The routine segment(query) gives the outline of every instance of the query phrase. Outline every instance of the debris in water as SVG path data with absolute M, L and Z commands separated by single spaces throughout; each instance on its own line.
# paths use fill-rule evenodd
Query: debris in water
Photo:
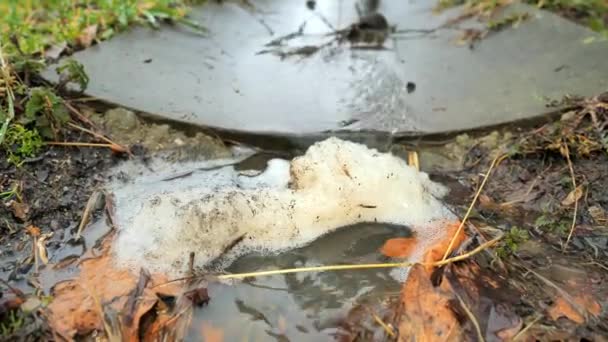
M 115 191 L 117 213 L 118 234 L 113 251 L 118 262 L 136 269 L 144 266 L 151 270 L 178 276 L 187 273 L 189 252 L 196 251 L 196 267 L 203 267 L 222 256 L 223 267 L 239 256 L 252 251 L 274 253 L 304 245 L 338 228 L 362 222 L 384 222 L 412 227 L 420 243 L 417 250 L 412 253 L 412 259 L 420 258 L 425 246 L 445 234 L 444 221 L 455 219 L 437 198 L 445 195 L 448 189 L 429 180 L 428 175 L 417 171 L 395 156 L 382 153 L 359 144 L 331 138 L 311 146 L 305 154 L 289 162 L 278 159 L 272 160 L 264 172 L 256 177 L 239 177 L 232 166 L 197 174 L 200 179 L 189 179 L 189 186 L 180 189 L 178 184 L 165 183 L 165 191 L 151 196 L 144 191 L 139 197 L 123 185 Z M 244 235 L 244 239 L 223 254 L 236 238 Z

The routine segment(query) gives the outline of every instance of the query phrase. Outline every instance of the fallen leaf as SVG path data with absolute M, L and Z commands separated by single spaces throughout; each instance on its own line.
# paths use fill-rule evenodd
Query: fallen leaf
M 48 234 L 41 235 L 39 239 L 37 239 L 36 243 L 36 247 L 38 250 L 38 254 L 41 260 L 44 264 L 48 264 L 49 260 L 48 261 L 48 256 L 46 248 L 46 240 L 52 237 L 52 233 L 48 233 Z
M 573 297 L 573 301 L 578 307 L 578 308 L 560 296 L 556 299 L 554 304 L 548 311 L 549 316 L 555 321 L 561 317 L 565 317 L 579 324 L 585 323 L 584 313 L 580 311 L 583 310 L 592 315 L 597 316 L 601 313 L 601 307 L 599 303 L 589 295 L 581 295 Z
M 582 324 L 585 320 L 583 316 L 567 301 L 561 297 L 558 297 L 553 305 L 548 311 L 549 316 L 555 321 L 561 317 L 565 317 L 577 323 Z
M 30 226 L 26 227 L 26 232 L 31 236 L 36 237 L 40 236 L 41 232 L 40 233 L 40 228 L 37 227 L 32 225 L 28 225 Z
M 561 203 L 561 204 L 565 206 L 569 206 L 573 204 L 579 200 L 583 195 L 583 189 L 582 185 L 578 185 L 574 190 L 570 192 L 567 196 Z
M 30 209 L 28 205 L 24 203 L 17 202 L 17 201 L 12 200 L 8 202 L 8 206 L 10 207 L 12 211 L 14 216 L 18 219 L 22 221 L 26 221 L 29 210 Z
M 200 287 L 189 291 L 184 294 L 185 297 L 189 299 L 192 303 L 193 304 L 197 306 L 203 306 L 209 303 L 210 298 L 208 294 L 208 291 L 206 287 Z
M 384 244 L 380 250 L 382 254 L 388 257 L 397 258 L 406 258 L 410 256 L 416 246 L 417 239 L 413 237 L 409 238 L 395 238 L 387 240 Z
M 589 207 L 588 211 L 590 215 L 597 224 L 603 224 L 607 222 L 608 222 L 608 216 L 605 210 L 599 206 L 595 205 L 590 207 Z
M 466 238 L 463 227 L 460 231 L 456 237 L 456 233 L 460 225 L 460 222 L 453 222 L 451 223 L 446 223 L 447 229 L 446 238 L 440 241 L 429 248 L 424 257 L 424 263 L 428 264 L 442 260 L 448 248 L 453 237 L 454 237 L 454 241 L 451 250 L 451 252 L 457 249 L 462 243 Z M 432 266 L 427 266 L 427 269 L 430 273 L 434 267 Z
M 399 335 L 408 338 L 403 340 L 415 341 L 455 341 L 462 340 L 463 332 L 459 322 L 454 313 L 450 308 L 450 304 L 453 299 L 452 294 L 439 287 L 434 287 L 427 271 L 422 265 L 417 264 L 412 267 L 407 280 L 403 287 L 401 296 L 403 308 L 399 326 Z
M 83 47 L 86 48 L 90 46 L 97 35 L 98 26 L 96 25 L 97 24 L 86 27 L 78 37 L 77 40 L 78 44 Z
M 224 339 L 224 331 L 220 328 L 216 328 L 209 323 L 207 322 L 203 322 L 202 325 L 202 330 L 201 332 L 203 337 L 203 341 L 206 342 L 222 342 Z

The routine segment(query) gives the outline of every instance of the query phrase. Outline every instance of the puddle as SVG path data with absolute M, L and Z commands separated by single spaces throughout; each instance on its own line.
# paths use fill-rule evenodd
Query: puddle
M 208 288 L 211 301 L 203 309 L 196 309 L 189 333 L 189 341 L 199 341 L 201 327 L 207 324 L 224 331 L 226 341 L 283 339 L 293 341 L 328 340 L 338 332 L 340 324 L 352 308 L 359 304 L 370 303 L 376 304 L 388 297 L 398 295 L 401 284 L 392 279 L 389 270 L 358 270 L 351 272 L 339 272 L 307 273 L 262 277 L 232 286 L 212 285 Z M 247 255 L 235 261 L 228 271 L 233 272 L 245 272 L 255 269 L 277 269 L 347 263 L 370 263 L 387 262 L 378 251 L 386 239 L 409 234 L 408 228 L 378 224 L 360 224 L 327 235 L 305 247 L 282 253 L 278 256 Z
M 444 195 L 445 189 L 394 156 L 334 138 L 314 145 L 302 156 L 291 161 L 273 158 L 266 154 L 257 155 L 250 149 L 234 149 L 234 158 L 169 164 L 161 159 L 150 160 L 146 165 L 126 161 L 112 172 L 116 181 L 109 186 L 114 202 L 114 221 L 117 227 L 109 253 L 116 266 L 129 266 L 135 275 L 140 268 L 169 275 L 170 279 L 186 276 L 185 259 L 192 250 L 197 257 L 195 265 L 199 272 L 210 267 L 230 273 L 345 264 L 371 264 L 395 261 L 379 252 L 388 239 L 415 237 L 420 243 L 408 260 L 420 260 L 426 245 L 445 235 L 441 222 L 453 217 L 434 196 Z M 351 311 L 361 306 L 383 306 L 388 298 L 395 298 L 408 271 L 404 267 L 353 271 L 298 273 L 246 279 L 227 283 L 210 282 L 207 289 L 211 298 L 207 306 L 194 309 L 186 340 L 195 341 L 211 329 L 222 331 L 226 340 L 266 340 L 271 339 L 297 341 L 326 340 L 339 335 L 341 326 Z M 87 249 L 85 258 L 99 255 L 94 248 L 109 230 L 108 217 L 103 217 L 85 229 L 83 243 L 67 244 L 56 252 L 55 259 L 66 258 L 60 270 L 45 269 L 40 278 L 45 289 L 77 274 L 80 262 L 70 255 L 80 255 Z M 58 296 L 71 296 L 70 286 L 82 286 L 84 291 L 103 291 L 90 288 L 96 281 L 95 264 L 107 265 L 103 258 L 84 267 L 88 278 L 82 283 L 61 283 Z M 176 214 L 191 202 L 200 205 L 202 197 L 206 201 L 194 213 L 203 219 L 208 216 L 219 218 L 209 224 L 193 225 Z M 231 230 L 237 225 L 245 227 L 252 240 L 239 249 L 225 247 L 239 233 Z M 119 271 L 110 281 L 134 283 L 135 279 L 125 279 Z M 169 205 L 148 207 L 150 198 L 156 202 L 160 196 Z M 70 321 L 58 319 L 56 328 L 65 331 Z M 53 308 L 55 317 L 65 310 L 58 305 Z M 245 215 L 252 207 L 258 214 Z M 79 303 L 73 310 L 84 310 Z M 240 207 L 243 197 L 248 205 Z M 202 226 L 206 228 L 204 233 L 197 232 Z M 250 205 L 258 200 L 262 205 Z M 204 211 L 207 204 L 212 210 Z
M 408 226 L 415 230 L 421 243 L 417 256 L 424 250 L 424 244 L 443 236 L 443 222 L 455 219 L 436 197 L 442 197 L 446 191 L 444 187 L 429 180 L 426 174 L 418 172 L 403 161 L 389 154 L 380 153 L 361 145 L 333 138 L 312 145 L 305 154 L 292 160 L 274 159 L 267 161 L 268 167 L 262 172 L 234 171 L 234 165 L 239 159 L 208 162 L 180 172 L 161 175 L 158 170 L 130 184 L 113 185 L 118 231 L 114 252 L 117 261 L 134 269 L 145 267 L 153 271 L 179 276 L 186 272 L 191 252 L 195 254 L 194 265 L 198 270 L 211 265 L 226 266 L 237 257 L 253 251 L 275 253 L 299 247 L 341 227 L 367 222 L 387 223 Z

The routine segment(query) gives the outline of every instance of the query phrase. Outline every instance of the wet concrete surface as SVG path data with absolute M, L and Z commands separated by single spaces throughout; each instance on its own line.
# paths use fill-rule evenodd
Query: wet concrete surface
M 167 26 L 160 30 L 137 28 L 76 54 L 75 58 L 83 63 L 91 80 L 87 93 L 98 98 L 173 120 L 231 131 L 285 135 L 305 135 L 341 131 L 380 131 L 386 133 L 436 133 L 488 126 L 539 115 L 548 111 L 545 105 L 548 99 L 560 99 L 564 94 L 592 95 L 608 88 L 608 42 L 584 43 L 595 33 L 553 14 L 522 5 L 508 11 L 530 11 L 531 18 L 512 28 L 490 35 L 472 49 L 455 43 L 463 28 L 480 27 L 477 21 L 462 22 L 456 27 L 438 29 L 429 33 L 393 33 L 381 49 L 360 49 L 336 42 L 330 25 L 339 30 L 357 21 L 355 1 L 318 0 L 313 12 L 302 1 L 257 0 L 251 8 L 238 2 L 211 3 L 193 10 L 192 17 L 210 30 L 204 37 L 182 26 Z M 418 29 L 435 29 L 460 13 L 456 10 L 437 15 L 432 13 L 433 1 L 395 1 L 381 1 L 378 9 L 397 30 Z M 297 31 L 301 26 L 304 35 L 282 43 L 266 45 L 280 37 Z M 324 45 L 311 56 L 289 54 L 299 49 Z

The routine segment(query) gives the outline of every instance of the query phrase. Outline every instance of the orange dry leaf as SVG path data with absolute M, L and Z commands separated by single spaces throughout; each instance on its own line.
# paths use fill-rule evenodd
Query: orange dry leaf
M 40 228 L 37 227 L 32 225 L 30 225 L 26 228 L 26 232 L 30 235 L 34 237 L 36 237 L 40 236 L 41 233 Z
M 425 254 L 423 261 L 425 263 L 431 263 L 436 262 L 442 260 L 445 253 L 449 246 L 452 239 L 455 235 L 461 222 L 454 222 L 447 225 L 447 229 L 446 238 L 432 246 Z M 466 238 L 463 227 L 455 238 L 454 242 L 452 245 L 451 251 L 455 251 Z M 431 272 L 433 268 L 432 266 L 427 266 L 427 271 Z
M 216 328 L 212 325 L 210 323 L 204 322 L 202 324 L 202 328 L 201 332 L 203 337 L 203 341 L 206 342 L 222 342 L 224 339 L 224 331 L 220 328 Z
M 450 302 L 453 298 L 451 292 L 445 290 L 441 287 L 434 287 L 426 270 L 423 266 L 418 264 L 412 267 L 406 283 L 404 285 L 401 298 L 403 310 L 399 327 L 400 336 L 404 338 L 403 340 L 426 342 L 441 341 L 455 341 L 462 340 L 462 330 L 454 313 L 450 308 Z
M 416 246 L 416 238 L 412 237 L 410 238 L 395 238 L 387 240 L 380 250 L 382 254 L 388 257 L 397 258 L 406 258 L 410 256 Z
M 579 308 L 576 307 L 562 297 L 558 297 L 552 307 L 548 311 L 549 316 L 555 321 L 561 317 L 565 317 L 579 324 L 585 323 L 585 318 L 579 309 L 585 310 L 589 313 L 596 316 L 600 314 L 601 310 L 601 307 L 598 302 L 588 295 L 584 295 L 580 296 L 573 297 L 575 303 Z
M 80 265 L 80 273 L 77 278 L 59 283 L 54 287 L 52 292 L 54 299 L 48 307 L 48 321 L 53 330 L 67 340 L 72 340 L 76 334 L 84 335 L 95 330 L 103 331 L 103 323 L 99 305 L 106 305 L 116 312 L 126 312 L 128 300 L 137 287 L 138 277 L 129 270 L 116 267 L 109 252 L 110 238 L 104 242 L 103 256 L 84 260 Z M 142 295 L 137 298 L 137 304 L 133 312 L 133 318 L 131 324 L 123 326 L 122 339 L 126 341 L 138 341 L 140 318 L 157 303 L 158 299 L 154 286 L 166 282 L 168 278 L 154 273 L 147 286 L 143 291 Z

